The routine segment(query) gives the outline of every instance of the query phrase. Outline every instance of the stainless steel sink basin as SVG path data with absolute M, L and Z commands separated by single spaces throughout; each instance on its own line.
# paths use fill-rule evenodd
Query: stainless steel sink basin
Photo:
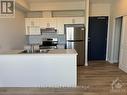
M 24 50 L 19 53 L 22 53 L 30 54 L 35 53 L 48 53 L 50 51 L 48 50 L 34 50 L 33 52 L 31 51 Z

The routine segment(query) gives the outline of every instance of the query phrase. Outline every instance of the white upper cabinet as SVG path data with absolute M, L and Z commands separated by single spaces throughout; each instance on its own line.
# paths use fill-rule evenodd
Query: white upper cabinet
M 27 35 L 40 35 L 40 22 L 39 18 L 26 18 L 25 20 L 26 34 Z
M 57 19 L 57 28 L 58 34 L 64 34 L 64 25 L 67 24 L 84 24 L 84 22 L 85 22 L 83 17 L 60 17 L 58 18 Z
M 64 34 L 64 25 L 67 24 L 84 24 L 84 21 L 85 23 L 84 17 L 59 17 L 55 18 L 27 18 L 25 19 L 26 31 L 26 35 L 39 35 L 40 33 L 40 28 L 53 28 L 57 29 L 58 34 Z
M 40 26 L 40 19 L 38 18 L 26 18 L 25 20 L 26 26 Z
M 61 18 L 64 20 L 64 24 L 73 24 L 72 19 L 74 18 L 68 17 L 64 18 Z
M 29 30 L 29 33 L 26 35 L 40 35 L 41 34 L 40 31 L 40 27 L 36 26 L 32 27 L 34 26 L 28 26 Z
M 75 24 L 84 24 L 85 20 L 84 17 L 75 17 L 72 19 L 72 23 Z
M 64 34 L 64 19 L 62 18 L 57 18 L 57 27 L 56 27 L 58 35 L 59 34 Z
M 43 28 L 56 28 L 57 24 L 56 18 L 40 18 L 40 27 Z
M 85 21 L 83 17 L 67 17 L 65 18 L 66 17 L 62 18 L 64 20 L 64 24 L 84 24 Z
M 30 24 L 30 18 L 25 18 L 25 26 L 29 26 Z

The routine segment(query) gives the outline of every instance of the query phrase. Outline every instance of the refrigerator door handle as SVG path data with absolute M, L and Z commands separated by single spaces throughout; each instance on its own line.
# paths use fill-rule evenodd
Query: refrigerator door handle
M 67 42 L 81 42 L 85 40 L 83 40 L 67 40 Z

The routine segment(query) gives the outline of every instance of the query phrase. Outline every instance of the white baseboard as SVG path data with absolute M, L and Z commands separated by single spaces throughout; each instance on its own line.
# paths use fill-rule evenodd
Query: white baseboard
M 121 64 L 120 63 L 119 67 L 121 70 L 127 73 L 127 65 Z
M 106 60 L 110 63 L 113 64 L 113 61 L 111 60 Z
M 106 60 L 110 63 L 113 64 L 118 63 L 118 60 Z

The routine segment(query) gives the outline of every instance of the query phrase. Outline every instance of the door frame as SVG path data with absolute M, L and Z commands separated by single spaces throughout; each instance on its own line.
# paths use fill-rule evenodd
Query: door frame
M 118 61 L 120 60 L 116 60 L 115 55 L 115 51 L 114 50 L 115 46 L 115 42 L 116 36 L 115 38 L 116 32 L 116 28 L 117 22 L 116 24 L 116 19 L 122 18 L 122 27 L 121 27 L 123 30 L 123 20 L 124 16 L 121 16 L 113 18 L 113 27 L 112 25 L 113 30 L 111 31 L 113 31 L 112 36 L 112 45 L 110 42 L 111 48 L 110 46 L 111 49 L 110 50 L 111 52 L 109 56 L 110 58 L 108 61 L 113 64 L 116 63 L 120 62 Z M 120 43 L 121 43 L 122 39 L 122 29 L 121 31 L 121 39 Z M 120 59 L 120 55 L 119 53 L 119 57 Z M 120 44 L 120 45 L 121 45 L 122 44 Z M 121 46 L 120 47 L 121 49 Z
M 106 52 L 106 57 L 105 61 L 109 61 L 110 59 L 108 55 L 109 55 L 109 49 L 110 49 L 109 45 L 110 39 L 109 40 L 110 36 L 110 20 L 111 22 L 110 18 L 111 20 L 110 16 L 89 16 L 89 18 L 92 17 L 108 17 L 108 21 L 107 32 L 107 39 Z M 88 58 L 88 50 L 87 52 L 87 60 Z M 88 42 L 87 41 L 87 43 L 88 43 Z
M 120 51 L 121 42 L 122 36 L 122 27 L 123 21 L 123 17 L 122 16 L 120 17 L 115 18 L 115 25 L 114 30 L 115 28 L 114 33 L 113 39 L 114 37 L 113 42 L 113 48 L 112 51 L 113 49 L 112 54 L 112 63 L 119 63 Z M 116 41 L 119 40 L 119 42 Z M 117 51 L 117 49 L 118 49 L 118 50 Z M 116 57 L 116 55 L 117 55 L 117 56 Z

